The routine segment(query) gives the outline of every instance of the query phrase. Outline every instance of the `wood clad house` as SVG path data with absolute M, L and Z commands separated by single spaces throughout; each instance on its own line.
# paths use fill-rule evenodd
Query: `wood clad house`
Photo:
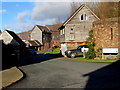
M 25 49 L 26 45 L 14 32 L 7 30 L 6 30 L 2 32 L 0 36 L 0 40 L 3 40 L 3 43 L 6 45 L 10 44 L 16 49 L 22 50 L 21 51 Z
M 9 56 L 12 52 L 16 53 L 17 59 L 18 60 L 19 60 L 21 55 L 24 54 L 24 53 L 26 49 L 26 45 L 14 32 L 7 30 L 3 31 L 0 35 L 0 40 L 2 40 L 5 47 L 4 50 L 6 51 L 6 55 L 7 53 L 9 58 Z M 4 55 L 3 57 L 5 57 Z M 5 53 L 4 54 L 5 56 Z
M 65 21 L 59 29 L 60 31 L 60 41 L 61 43 L 64 42 L 67 44 L 68 49 L 76 48 L 77 46 L 87 44 L 91 42 L 86 42 L 86 38 L 89 36 L 89 32 L 92 28 L 93 26 L 93 22 L 97 20 L 101 20 L 85 5 L 87 4 L 82 4 L 69 18 Z
M 36 40 L 40 42 L 43 46 L 42 50 L 43 49 L 47 49 L 51 47 L 50 45 L 51 43 L 51 38 L 52 40 L 51 36 L 51 32 L 48 30 L 49 29 L 44 26 L 36 25 L 32 30 L 32 31 L 30 35 L 30 40 Z
M 52 47 L 55 46 L 60 46 L 60 36 L 58 28 L 63 24 L 55 24 L 53 25 L 46 25 L 46 26 L 50 31 L 52 33 L 51 37 L 52 37 L 51 45 Z

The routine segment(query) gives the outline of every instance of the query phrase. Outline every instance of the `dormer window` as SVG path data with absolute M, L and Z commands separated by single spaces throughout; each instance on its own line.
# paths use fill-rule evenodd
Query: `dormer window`
M 83 21 L 87 20 L 87 15 L 85 14 L 81 14 L 79 18 L 80 18 L 81 21 Z

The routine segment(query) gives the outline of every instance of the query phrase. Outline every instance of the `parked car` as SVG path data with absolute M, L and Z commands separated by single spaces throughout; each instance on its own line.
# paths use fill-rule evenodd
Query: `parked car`
M 68 57 L 75 58 L 77 56 L 83 56 L 83 52 L 87 52 L 89 50 L 88 45 L 80 45 L 82 46 L 78 46 L 77 49 L 74 49 L 65 51 L 65 55 Z
M 35 49 L 28 49 L 26 50 L 28 55 L 32 55 L 37 53 Z

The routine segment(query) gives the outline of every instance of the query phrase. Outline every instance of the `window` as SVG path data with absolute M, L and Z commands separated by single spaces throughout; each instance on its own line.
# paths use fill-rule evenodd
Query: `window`
M 62 30 L 60 30 L 60 35 L 62 35 Z
M 80 14 L 80 20 L 82 21 L 87 20 L 87 15 L 86 14 L 82 14 L 81 16 Z
M 71 28 L 71 31 L 73 31 L 73 28 Z
M 75 38 L 75 34 L 70 34 L 70 40 L 74 40 Z
M 63 34 L 65 34 L 65 30 L 63 28 Z
M 113 28 L 111 28 L 111 40 L 113 40 Z
M 83 13 L 81 16 L 81 20 L 83 20 Z
M 74 28 L 70 28 L 70 33 L 74 33 L 75 29 Z

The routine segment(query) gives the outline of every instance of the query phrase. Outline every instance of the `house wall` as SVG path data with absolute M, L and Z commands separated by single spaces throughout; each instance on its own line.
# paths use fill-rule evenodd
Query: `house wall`
M 50 32 L 52 33 L 52 40 L 51 45 L 54 46 L 60 46 L 60 36 L 59 31 Z
M 7 31 L 3 31 L 5 32 L 2 32 L 0 36 L 0 40 L 3 40 L 4 44 L 9 45 L 7 44 L 12 44 L 14 46 L 19 46 L 19 44 Z
M 42 50 L 46 50 L 50 48 L 51 46 L 51 41 L 52 37 L 51 39 L 51 33 L 49 32 L 43 32 L 43 46 Z
M 108 19 L 97 21 L 93 23 L 94 25 L 93 29 L 94 33 L 95 43 L 95 50 L 97 50 L 97 49 L 102 47 L 103 48 L 119 48 L 119 52 L 120 54 L 120 49 L 119 42 L 120 44 L 120 39 L 117 39 L 120 38 L 120 37 L 117 36 L 120 34 L 118 32 L 119 28 L 118 27 L 120 24 L 118 26 L 118 18 L 110 18 Z
M 52 40 L 51 36 L 51 33 L 47 32 L 42 32 L 43 42 L 44 43 L 51 43 L 51 38 Z
M 73 43 L 77 42 L 78 44 L 80 41 L 82 46 L 86 40 L 86 39 L 89 35 L 89 31 L 92 29 L 93 25 L 92 23 L 97 20 L 99 20 L 85 7 L 83 7 L 70 21 L 66 24 L 65 28 L 60 31 L 60 38 L 61 42 L 67 42 L 65 43 L 70 42 L 75 42 Z M 87 13 L 87 20 L 81 21 L 80 18 L 81 15 L 85 13 L 86 15 Z M 79 45 L 74 45 L 74 49 L 75 48 Z M 73 28 L 73 31 L 71 31 L 71 28 Z M 71 39 L 72 36 L 74 39 Z M 71 46 L 72 47 L 73 47 L 72 43 Z M 69 44 L 68 49 L 70 46 Z
M 33 40 L 37 40 L 41 43 L 43 43 L 42 38 L 42 31 L 37 27 L 35 27 L 31 33 L 30 37 L 31 35 L 30 39 Z

